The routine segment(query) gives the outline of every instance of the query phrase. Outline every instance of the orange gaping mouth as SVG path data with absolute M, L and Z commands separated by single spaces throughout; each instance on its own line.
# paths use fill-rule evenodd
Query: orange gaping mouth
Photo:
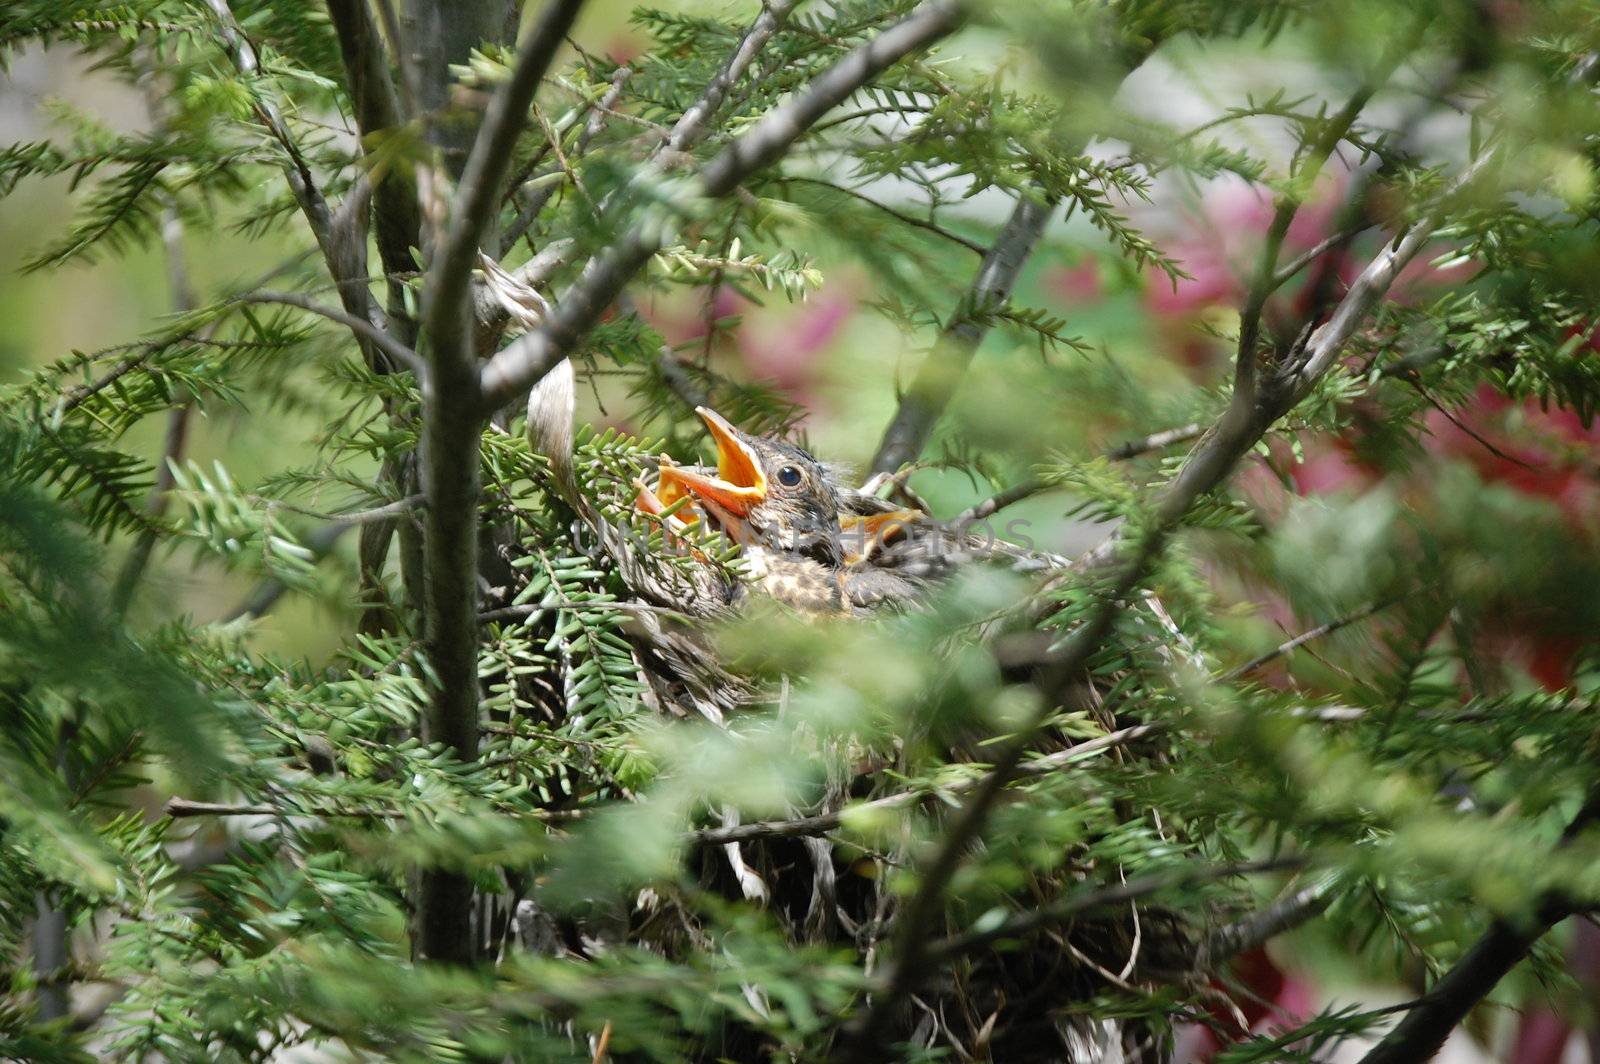
M 881 513 L 868 515 L 846 514 L 840 517 L 841 537 L 847 564 L 853 564 L 870 559 L 880 547 L 909 533 L 925 515 L 918 509 L 897 509 Z
M 745 542 L 748 537 L 745 519 L 752 508 L 767 498 L 768 485 L 758 455 L 752 447 L 739 437 L 729 422 L 707 407 L 697 407 L 696 412 L 706 424 L 717 447 L 718 474 L 714 476 L 679 466 L 664 456 L 661 460 L 658 482 L 654 491 L 639 483 L 640 494 L 636 504 L 641 511 L 661 516 L 670 531 L 684 531 L 692 522 L 676 515 L 681 512 L 693 513 L 686 506 L 673 507 L 686 498 L 700 511 L 714 518 L 717 524 L 737 542 Z

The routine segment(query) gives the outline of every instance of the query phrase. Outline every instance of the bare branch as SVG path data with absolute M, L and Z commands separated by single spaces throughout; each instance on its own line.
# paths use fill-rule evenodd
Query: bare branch
M 328 818 L 374 819 L 403 819 L 408 815 L 406 810 L 391 808 L 349 808 L 343 807 L 295 809 L 260 803 L 215 803 L 173 797 L 168 799 L 162 809 L 165 814 L 176 819 L 206 816 L 228 817 L 243 816 L 310 816 Z M 519 818 L 550 822 L 564 822 L 581 818 L 581 811 L 573 810 L 535 811 L 520 813 Z
M 960 528 L 985 519 L 1010 506 L 1056 487 L 1055 482 L 1030 478 L 999 492 L 957 515 L 950 523 L 953 527 Z
M 989 332 L 985 313 L 1007 302 L 1023 266 L 1041 238 L 1055 207 L 1053 203 L 1021 194 L 1008 221 L 986 253 L 958 315 L 942 332 L 901 400 L 894 419 L 886 429 L 870 467 L 873 472 L 889 472 L 917 458 L 956 391 L 978 346 Z
M 1204 433 L 1206 427 L 1198 422 L 1176 428 L 1160 431 L 1138 439 L 1128 441 L 1108 450 L 1106 454 L 1108 458 L 1117 461 L 1127 460 L 1152 451 L 1157 450 L 1196 439 Z
M 731 193 L 745 178 L 776 159 L 824 114 L 898 60 L 953 32 L 962 21 L 956 5 L 948 0 L 928 0 L 900 22 L 855 49 L 817 77 L 802 92 L 770 112 L 734 141 L 702 171 L 699 183 L 701 193 L 714 199 Z M 659 225 L 648 228 L 638 226 L 618 240 L 611 250 L 593 260 L 575 285 L 560 299 L 558 310 L 543 328 L 527 334 L 491 358 L 480 374 L 486 411 L 500 408 L 532 386 L 551 368 L 567 356 L 627 284 L 662 245 L 665 235 Z
M 745 73 L 756 56 L 775 32 L 780 28 L 800 0 L 768 0 L 762 12 L 750 26 L 723 67 L 692 106 L 684 112 L 672 129 L 662 146 L 663 151 L 671 153 L 685 153 L 702 140 L 710 130 L 710 121 L 722 104 L 729 90 Z
M 1261 947 L 1274 938 L 1301 926 L 1325 912 L 1334 900 L 1336 880 L 1330 877 L 1312 885 L 1292 892 L 1279 899 L 1261 911 L 1216 929 L 1206 936 L 1197 951 L 1193 970 L 1197 973 L 1211 972 L 1235 957 Z
M 1010 506 L 1056 487 L 1055 482 L 1030 478 L 1004 490 L 964 511 L 951 521 L 952 525 L 959 526 L 982 520 Z M 1121 461 L 1196 438 L 1202 434 L 1204 427 L 1196 422 L 1189 425 L 1156 433 L 1123 443 L 1104 452 L 1106 457 L 1114 461 Z
M 193 397 L 185 397 L 169 409 L 160 460 L 156 463 L 156 479 L 146 500 L 145 511 L 150 523 L 139 534 L 122 565 L 113 586 L 111 600 L 114 613 L 125 614 L 156 546 L 159 520 L 166 512 L 175 478 L 173 467 L 181 459 L 186 447 L 193 408 Z M 180 315 L 192 312 L 199 303 L 191 278 L 184 246 L 185 227 L 176 203 L 169 201 L 163 212 L 161 235 L 171 305 L 174 312 Z M 153 83 L 146 82 L 147 107 L 159 126 L 165 126 L 164 111 Z
M 1459 176 L 1443 202 L 1383 250 L 1353 283 L 1327 322 L 1313 333 L 1291 366 L 1289 382 L 1292 386 L 1290 403 L 1299 402 L 1332 366 L 1359 325 L 1377 308 L 1400 273 L 1423 248 L 1443 221 L 1450 200 L 1476 181 L 1494 163 L 1494 152 L 1485 152 Z
M 1374 225 L 1376 221 L 1364 220 L 1352 227 L 1337 232 L 1321 241 L 1277 270 L 1269 283 L 1268 292 L 1272 292 L 1280 288 L 1302 270 L 1322 256 L 1347 244 L 1360 234 Z

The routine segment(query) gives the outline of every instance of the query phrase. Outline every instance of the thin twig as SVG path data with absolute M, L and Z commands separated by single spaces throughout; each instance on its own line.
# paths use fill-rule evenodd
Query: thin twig
M 370 509 L 337 513 L 330 513 L 304 508 L 279 500 L 268 500 L 268 506 L 284 509 L 313 518 L 350 525 L 368 524 L 405 515 L 423 507 L 427 501 L 423 494 L 415 494 Z
M 1375 221 L 1364 220 L 1353 227 L 1336 233 L 1324 239 L 1277 270 L 1269 283 L 1269 292 L 1279 289 L 1302 270 L 1322 256 L 1345 245 L 1361 233 L 1375 225 Z
M 481 613 L 479 619 L 481 623 L 526 619 L 554 609 L 608 608 L 625 612 L 630 611 L 688 619 L 692 616 L 674 608 L 641 602 L 598 600 L 575 601 L 563 599 L 503 607 Z
M 1124 461 L 1157 450 L 1199 438 L 1204 432 L 1206 427 L 1199 422 L 1150 434 L 1144 437 L 1127 441 L 1108 450 L 1105 455 L 1113 461 Z
M 258 290 L 236 296 L 230 302 L 248 304 L 275 304 L 295 307 L 343 325 L 360 339 L 369 342 L 400 365 L 412 371 L 421 379 L 424 363 L 416 353 L 393 336 L 374 325 L 370 321 L 334 307 L 318 303 L 298 293 L 266 290 Z
M 176 819 L 205 816 L 227 817 L 244 816 L 308 816 L 333 819 L 403 819 L 409 815 L 407 810 L 395 808 L 355 808 L 335 807 L 287 808 L 264 803 L 213 803 L 174 797 L 168 799 L 162 809 L 165 814 Z M 518 818 L 549 822 L 562 822 L 580 819 L 584 814 L 579 810 L 529 810 L 517 814 Z
M 905 224 L 931 232 L 980 256 L 985 256 L 989 250 L 979 243 L 946 228 L 931 220 L 906 213 L 870 197 L 859 191 L 817 178 L 795 175 L 785 175 L 783 183 L 800 183 L 813 184 L 856 199 L 873 208 Z
M 1396 596 L 1367 604 L 1352 612 L 1308 630 L 1249 661 L 1226 672 L 1218 679 L 1223 682 L 1231 682 L 1251 673 L 1274 660 L 1290 653 L 1307 643 L 1314 641 L 1382 611 L 1398 602 L 1404 596 Z
M 957 515 L 950 523 L 957 527 L 984 519 L 1012 505 L 1057 487 L 1056 481 L 1044 479 L 1028 479 L 1001 491 Z M 1104 452 L 1107 458 L 1114 461 L 1127 460 L 1143 454 L 1197 438 L 1205 429 L 1198 422 L 1189 425 L 1156 433 L 1123 443 Z
M 1442 403 L 1422 383 L 1418 374 L 1412 373 L 1395 375 L 1412 387 L 1432 407 L 1454 426 L 1476 442 L 1496 458 L 1530 470 L 1538 471 L 1539 467 L 1504 451 L 1457 416 Z

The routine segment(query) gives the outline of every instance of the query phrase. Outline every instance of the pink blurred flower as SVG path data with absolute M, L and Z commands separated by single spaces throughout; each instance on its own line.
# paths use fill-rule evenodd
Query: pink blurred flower
M 856 307 L 855 289 L 845 283 L 830 283 L 802 303 L 791 305 L 776 300 L 759 307 L 726 285 L 713 293 L 710 313 L 718 322 L 737 315 L 742 320 L 730 330 L 721 329 L 711 348 L 713 359 L 733 359 L 743 367 L 734 375 L 775 385 L 791 400 L 807 407 L 813 404 L 814 390 L 827 349 L 836 339 Z M 678 298 L 654 300 L 640 307 L 643 316 L 671 346 L 691 348 L 707 334 L 707 318 L 702 296 L 692 300 Z
M 752 378 L 774 381 L 795 400 L 809 405 L 822 357 L 831 343 L 840 333 L 856 306 L 854 296 L 841 286 L 829 285 L 805 302 L 778 315 L 747 316 L 737 332 L 737 345 Z

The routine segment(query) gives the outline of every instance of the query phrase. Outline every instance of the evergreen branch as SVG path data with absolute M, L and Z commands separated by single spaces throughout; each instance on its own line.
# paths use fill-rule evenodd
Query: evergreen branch
M 1452 1032 L 1478 1003 L 1509 973 L 1556 924 L 1593 902 L 1548 894 L 1540 900 L 1534 912 L 1518 920 L 1498 918 L 1466 952 L 1409 1010 L 1404 1018 L 1362 1059 L 1359 1064 L 1403 1064 L 1432 1059 Z M 1600 819 L 1600 788 L 1591 793 L 1564 833 L 1556 849 L 1564 848 Z
M 987 518 L 1008 507 L 1058 486 L 1056 480 L 1028 479 L 997 493 L 957 515 L 950 523 L 957 528 Z M 1120 444 L 1103 452 L 1111 461 L 1124 461 L 1143 454 L 1197 438 L 1205 429 L 1198 422 L 1177 428 L 1166 430 Z
M 701 95 L 680 117 L 659 149 L 664 153 L 686 153 L 705 138 L 710 130 L 710 122 L 722 105 L 730 88 L 742 78 L 755 58 L 802 0 L 766 0 L 762 12 L 749 27 L 726 62 Z
M 1241 310 L 1235 370 L 1235 393 L 1249 396 L 1254 392 L 1261 319 L 1270 295 L 1294 273 L 1290 271 L 1279 279 L 1278 258 L 1289 229 L 1312 186 L 1336 148 L 1342 142 L 1373 95 L 1411 51 L 1428 20 L 1425 16 L 1380 62 L 1374 74 L 1361 84 L 1337 113 L 1322 122 L 1317 137 L 1302 148 L 1307 152 L 1304 161 L 1290 176 L 1290 186 L 1279 197 L 1263 243 L 1255 276 Z
M 1124 603 L 1141 582 L 1174 528 L 1198 501 L 1221 485 L 1272 424 L 1296 405 L 1327 372 L 1355 329 L 1376 309 L 1400 271 L 1431 237 L 1441 217 L 1441 205 L 1375 258 L 1353 284 L 1327 324 L 1311 335 L 1300 358 L 1291 357 L 1278 375 L 1258 385 L 1251 370 L 1237 375 L 1229 406 L 1202 439 L 1158 500 L 1148 525 L 1136 528 L 1130 524 L 1080 562 L 1080 568 L 1098 568 L 1124 555 L 1129 558 L 1085 618 L 1064 643 L 1039 685 L 1045 696 L 1042 706 L 995 759 L 994 766 L 952 823 L 897 920 L 894 958 L 888 988 L 854 1024 L 850 1060 L 869 1060 L 889 1017 L 928 974 L 926 929 L 932 926 L 942 904 L 943 892 L 971 845 L 976 842 L 994 805 L 1031 744 L 1036 729 L 1110 633 Z M 1457 185 L 1470 182 L 1483 169 L 1487 154 L 1470 166 Z M 1254 359 L 1254 353 L 1240 349 L 1239 360 Z
M 1187 866 L 1168 872 L 1154 873 L 1111 886 L 1075 893 L 1039 908 L 1019 913 L 990 928 L 972 930 L 929 944 L 926 955 L 929 963 L 939 965 L 999 941 L 1023 938 L 1040 930 L 1063 923 L 1091 910 L 1128 904 L 1153 895 L 1173 890 L 1189 888 L 1236 877 L 1299 870 L 1308 864 L 1305 856 L 1291 855 L 1211 866 Z
M 1379 307 L 1399 274 L 1424 247 L 1444 220 L 1450 201 L 1475 182 L 1491 166 L 1496 153 L 1487 150 L 1466 168 L 1439 202 L 1373 258 L 1347 290 L 1326 322 L 1297 344 L 1271 376 L 1260 381 L 1236 379 L 1228 407 L 1202 439 L 1164 493 L 1157 510 L 1157 525 L 1164 526 L 1176 521 L 1192 504 L 1224 482 L 1236 464 L 1275 422 L 1305 398 L 1333 366 L 1356 331 Z M 1082 558 L 1080 568 L 1099 568 L 1113 559 L 1124 538 L 1121 532 Z M 1241 348 L 1239 359 L 1248 357 Z
M 69 412 L 128 374 L 146 364 L 150 358 L 169 348 L 190 338 L 187 334 L 154 340 L 142 345 L 140 349 L 120 360 L 102 376 L 93 381 L 75 386 L 64 394 L 53 410 L 52 420 L 58 419 L 62 415 Z
M 1399 601 L 1402 596 L 1397 596 L 1370 603 L 1356 610 L 1308 630 L 1249 661 L 1223 674 L 1219 679 L 1223 682 L 1231 682 L 1249 674 L 1276 659 L 1292 652 L 1302 646 L 1382 611 Z
M 823 115 L 897 61 L 953 32 L 963 20 L 952 0 L 928 0 L 902 20 L 856 48 L 811 81 L 805 89 L 763 117 L 730 144 L 700 172 L 699 187 L 704 196 L 718 199 L 731 193 L 747 177 L 778 158 Z M 658 226 L 634 226 L 611 250 L 591 261 L 577 283 L 565 293 L 549 322 L 496 354 L 482 368 L 481 381 L 485 410 L 497 410 L 528 389 L 571 352 L 627 284 L 665 242 L 666 236 Z
M 416 374 L 420 381 L 424 371 L 424 364 L 416 353 L 392 335 L 365 319 L 333 307 L 326 306 L 298 293 L 267 290 L 258 290 L 233 297 L 230 302 L 244 304 L 274 304 L 295 307 L 345 326 L 360 340 L 368 342 L 395 362 Z
M 942 226 L 935 222 L 908 214 L 872 198 L 859 191 L 817 178 L 795 175 L 785 175 L 782 180 L 786 183 L 798 182 L 816 185 L 853 198 L 907 225 L 931 232 L 980 256 L 986 256 L 989 252 L 984 246 Z
M 1031 748 L 1036 733 L 1112 631 L 1118 615 L 1158 555 L 1168 534 L 1188 505 L 1158 510 L 1158 521 L 1139 539 L 1116 581 L 1098 595 L 1088 615 L 1062 644 L 1038 684 L 1043 695 L 1037 708 L 1000 748 L 990 769 L 973 788 L 972 798 L 957 811 L 934 853 L 921 869 L 918 887 L 896 916 L 893 938 L 894 948 L 883 991 L 852 1025 L 843 1060 L 858 1062 L 878 1059 L 878 1045 L 901 1005 L 931 973 L 929 930 L 937 924 L 946 888 L 970 849 L 977 841 L 994 807 Z
M 315 816 L 333 818 L 375 819 L 403 819 L 407 813 L 398 809 L 346 809 L 342 808 L 294 810 L 263 803 L 215 803 L 173 797 L 168 799 L 161 809 L 166 815 L 178 819 L 205 816 L 226 817 L 249 816 Z
M 776 161 L 802 135 L 829 111 L 901 59 L 917 53 L 959 28 L 965 17 L 957 4 L 946 0 L 926 0 L 902 20 L 858 46 L 813 80 L 805 90 L 770 112 L 726 148 L 703 172 L 702 178 L 707 194 L 715 198 L 730 194 L 745 177 Z
M 966 793 L 980 784 L 982 777 L 965 777 L 931 791 L 921 790 L 900 792 L 854 805 L 847 809 L 794 819 L 748 822 L 730 827 L 698 829 L 688 836 L 692 842 L 708 845 L 742 842 L 762 838 L 820 836 L 838 829 L 849 819 L 878 812 L 905 808 L 938 795 L 951 796 Z M 1118 748 L 1164 730 L 1164 725 L 1149 723 L 1120 729 L 1076 744 L 1066 749 L 1022 762 L 1016 770 L 1019 775 L 1036 776 L 1049 774 L 1110 749 Z

